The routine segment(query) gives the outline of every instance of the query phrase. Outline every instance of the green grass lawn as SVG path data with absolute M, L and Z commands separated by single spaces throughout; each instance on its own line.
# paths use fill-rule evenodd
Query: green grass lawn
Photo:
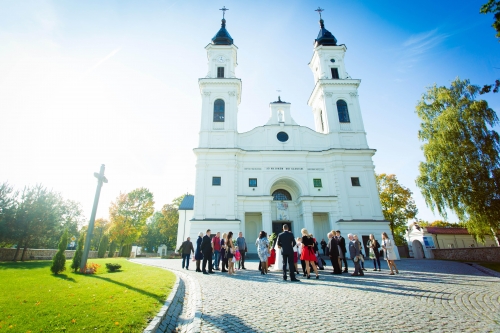
M 500 272 L 500 263 L 488 262 L 477 262 L 477 264 L 478 264 L 485 267 L 495 271 L 498 272 Z
M 82 331 L 95 332 L 141 332 L 147 325 L 148 319 L 155 316 L 168 296 L 175 281 L 175 274 L 162 269 L 131 263 L 124 259 L 108 258 L 110 259 L 91 259 L 87 262 L 102 265 L 95 275 L 74 274 L 70 269 L 71 261 L 67 260 L 66 271 L 56 276 L 50 272 L 51 261 L 7 262 L 0 262 L 0 332 L 78 332 Z M 121 272 L 108 273 L 104 264 L 109 262 L 122 264 Z

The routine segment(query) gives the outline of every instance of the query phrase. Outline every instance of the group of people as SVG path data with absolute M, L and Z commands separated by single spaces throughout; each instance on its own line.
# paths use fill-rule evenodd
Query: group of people
M 300 281 L 295 277 L 298 272 L 298 261 L 300 260 L 303 276 L 309 279 L 312 271 L 314 271 L 316 279 L 319 279 L 319 270 L 322 270 L 325 263 L 321 257 L 318 245 L 320 245 L 324 255 L 329 256 L 333 269 L 332 274 L 348 273 L 348 259 L 352 260 L 354 268 L 353 276 L 363 276 L 366 270 L 364 264 L 363 245 L 356 234 L 347 234 L 348 243 L 339 230 L 329 232 L 327 236 L 328 241 L 322 240 L 320 244 L 305 228 L 301 230 L 302 237 L 295 237 L 289 230 L 288 225 L 284 224 L 282 233 L 278 235 L 274 242 L 270 241 L 265 231 L 261 231 L 255 243 L 260 262 L 259 269 L 262 275 L 267 274 L 270 266 L 275 265 L 282 268 L 284 281 L 288 279 L 287 272 L 289 271 L 290 281 Z M 246 241 L 241 232 L 236 240 L 233 240 L 233 233 L 229 232 L 222 235 L 218 232 L 215 237 L 211 237 L 211 231 L 207 230 L 205 236 L 201 231 L 198 237 L 196 251 L 188 236 L 179 249 L 182 254 L 182 268 L 189 269 L 190 256 L 193 252 L 196 263 L 196 271 L 212 275 L 214 270 L 220 270 L 231 275 L 235 273 L 235 263 L 239 269 L 245 269 L 245 255 L 248 250 Z M 396 256 L 393 242 L 385 232 L 381 235 L 382 241 L 378 242 L 372 233 L 366 244 L 366 255 L 373 261 L 374 271 L 381 271 L 380 258 L 387 260 L 391 275 L 400 274 L 395 264 Z
M 238 269 L 245 269 L 245 253 L 249 250 L 241 231 L 235 241 L 233 241 L 233 232 L 224 233 L 221 239 L 219 231 L 214 237 L 211 237 L 211 230 L 207 229 L 205 236 L 201 231 L 196 242 L 196 250 L 195 250 L 189 236 L 180 246 L 179 251 L 182 255 L 182 268 L 188 270 L 189 268 L 190 257 L 193 252 L 196 263 L 196 272 L 201 272 L 204 274 L 213 274 L 215 270 L 221 270 L 221 272 L 226 272 L 230 275 L 235 274 L 235 263 Z

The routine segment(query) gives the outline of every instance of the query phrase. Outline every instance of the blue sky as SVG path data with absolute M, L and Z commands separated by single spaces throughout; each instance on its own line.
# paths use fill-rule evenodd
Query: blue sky
M 423 160 L 417 135 L 419 121 L 414 111 L 417 102 L 428 85 L 447 85 L 458 76 L 480 85 L 491 82 L 500 77 L 500 44 L 495 38 L 492 15 L 479 15 L 482 1 L 422 1 L 416 2 L 382 1 L 273 1 L 227 1 L 220 3 L 208 1 L 1 1 L 0 6 L 0 139 L 3 154 L 0 166 L 0 181 L 8 181 L 17 187 L 40 182 L 73 200 L 80 201 L 89 218 L 96 184 L 92 174 L 104 162 L 109 183 L 103 187 L 98 216 L 107 217 L 109 203 L 120 194 L 141 186 L 149 188 L 155 195 L 157 208 L 186 192 L 194 192 L 195 159 L 191 149 L 197 145 L 201 104 L 197 80 L 207 72 L 205 47 L 220 27 L 221 7 L 227 6 L 227 28 L 239 49 L 236 75 L 242 79 L 243 89 L 238 122 L 239 132 L 267 123 L 269 102 L 276 100 L 278 88 L 284 101 L 292 102 L 292 116 L 301 125 L 313 127 L 313 116 L 306 102 L 313 88 L 313 76 L 307 65 L 312 56 L 314 39 L 319 31 L 318 16 L 314 9 L 321 5 L 326 26 L 347 49 L 345 64 L 350 77 L 362 80 L 359 93 L 364 122 L 370 147 L 377 149 L 374 161 L 378 173 L 395 173 L 402 184 L 413 190 L 420 213 L 418 217 L 427 220 L 440 219 L 429 211 L 415 185 L 419 161 Z M 500 95 L 483 96 L 497 112 L 500 108 Z

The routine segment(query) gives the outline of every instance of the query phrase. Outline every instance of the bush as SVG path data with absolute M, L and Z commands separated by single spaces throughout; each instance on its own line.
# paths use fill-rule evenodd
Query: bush
M 89 263 L 85 265 L 83 272 L 85 274 L 94 274 L 98 271 L 96 270 L 102 265 L 98 265 L 97 263 Z
M 99 245 L 98 254 L 98 258 L 104 258 L 105 254 L 109 244 L 108 240 L 108 236 L 105 233 L 101 239 L 101 241 Z
M 58 252 L 56 254 L 53 258 L 53 262 L 51 268 L 52 273 L 56 274 L 56 275 L 62 272 L 66 269 L 65 264 L 66 260 L 65 255 L 65 251 L 67 247 L 68 243 L 68 233 L 66 229 L 61 237 L 58 248 Z
M 79 270 L 81 263 L 82 256 L 83 252 L 83 248 L 85 239 L 85 234 L 86 233 L 82 232 L 78 240 L 77 249 L 75 252 L 72 262 L 71 268 L 76 272 Z
M 114 272 L 119 271 L 122 266 L 120 264 L 112 263 L 106 263 L 106 267 L 109 272 Z
M 113 258 L 116 251 L 117 245 L 114 241 L 112 242 L 111 242 L 108 255 L 109 258 Z

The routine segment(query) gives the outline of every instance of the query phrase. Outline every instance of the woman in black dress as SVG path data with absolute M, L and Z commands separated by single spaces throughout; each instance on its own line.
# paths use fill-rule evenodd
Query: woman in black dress
M 307 276 L 308 280 L 310 277 L 310 264 L 311 264 L 316 274 L 316 279 L 319 279 L 318 271 L 315 263 L 316 259 L 314 248 L 314 240 L 304 227 L 301 231 L 303 236 L 302 239 L 302 247 L 301 260 L 305 261 Z
M 196 266 L 196 272 L 201 272 L 200 263 L 202 259 L 203 261 L 203 255 L 201 251 L 201 247 L 203 232 L 200 232 L 197 241 L 197 245 L 195 254 Z
M 227 272 L 228 262 L 226 250 L 227 249 L 226 244 L 227 238 L 227 234 L 225 233 L 223 233 L 220 243 L 221 245 L 221 251 L 220 249 L 221 256 L 222 268 L 221 272 Z

